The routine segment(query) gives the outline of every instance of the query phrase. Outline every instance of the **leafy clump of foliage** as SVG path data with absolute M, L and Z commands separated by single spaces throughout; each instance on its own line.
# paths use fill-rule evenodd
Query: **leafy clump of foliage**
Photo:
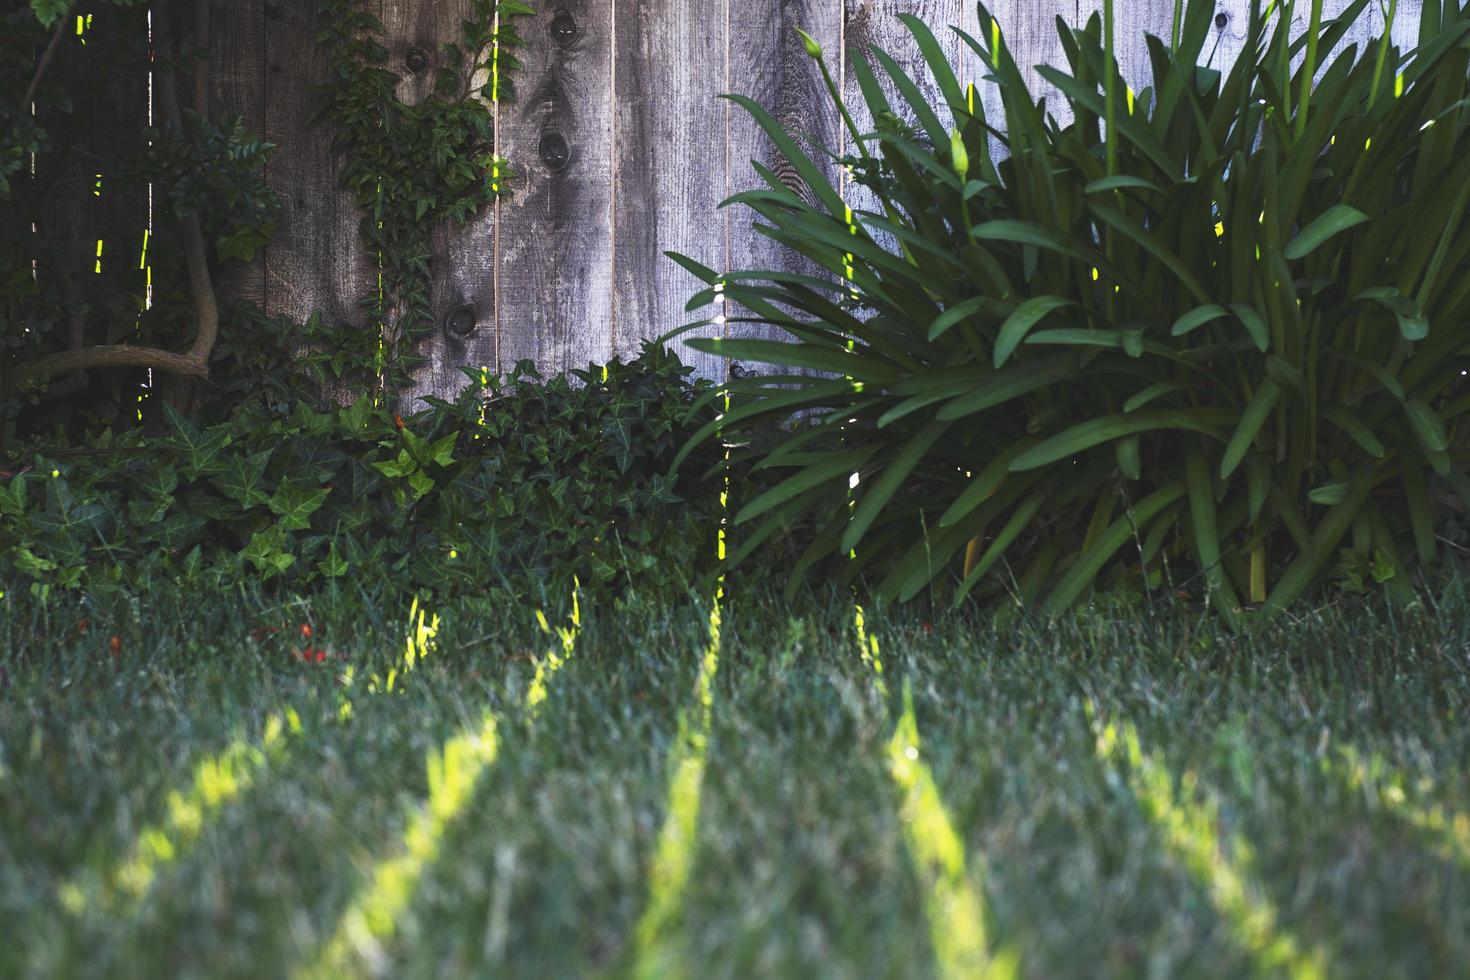
M 458 43 L 444 44 L 432 94 L 414 105 L 400 100 L 395 93 L 400 77 L 385 67 L 389 52 L 379 41 L 384 26 L 359 0 L 324 0 L 319 6 L 323 26 L 318 38 L 330 57 L 330 80 L 318 93 L 318 112 L 334 123 L 334 145 L 345 154 L 341 182 L 362 207 L 359 234 L 370 254 L 377 255 L 380 276 L 372 291 L 360 299 L 377 330 L 348 332 L 362 346 L 356 361 L 370 368 L 354 381 L 395 391 L 407 384 L 421 359 L 414 354 L 414 345 L 432 332 L 435 319 L 429 303 L 433 229 L 447 221 L 463 223 L 475 217 L 500 194 L 511 174 L 508 161 L 496 153 L 492 103 L 515 97 L 510 73 L 520 65 L 511 52 L 523 43 L 514 30 L 514 19 L 532 11 L 517 0 L 474 0 Z
M 712 563 L 719 495 L 692 477 L 667 474 L 676 451 L 713 411 L 688 412 L 709 387 L 664 348 L 647 345 L 636 359 L 542 380 L 528 361 L 506 375 L 468 369 L 472 383 L 452 402 L 439 401 L 411 418 L 400 418 L 366 395 L 349 405 L 313 408 L 299 398 L 285 405 L 249 398 L 235 406 L 224 421 L 199 427 L 165 403 L 166 432 L 148 439 L 129 429 L 83 450 L 36 454 L 0 482 L 0 581 L 44 596 L 58 589 L 141 591 L 170 581 L 184 588 L 219 590 L 250 578 L 275 589 L 320 587 L 332 579 L 371 595 L 482 595 L 513 600 L 570 595 L 574 576 L 591 595 L 638 589 L 682 589 Z
M 734 196 L 765 220 L 762 231 L 814 262 L 826 275 L 716 272 L 682 260 L 712 285 L 690 307 L 724 296 L 792 340 L 698 339 L 696 348 L 798 370 L 731 382 L 732 410 L 699 434 L 734 439 L 774 418 L 791 422 L 771 441 L 751 436 L 747 456 L 783 478 L 740 510 L 735 523 L 755 523 L 743 553 L 798 523 L 812 528 L 802 567 L 836 557 L 840 576 L 872 572 L 879 593 L 902 600 L 950 582 L 952 597 L 1007 593 L 1057 612 L 1098 587 L 1201 589 L 1228 619 L 1252 603 L 1279 610 L 1335 571 L 1409 597 L 1415 568 L 1434 561 L 1453 514 L 1470 503 L 1465 416 L 1470 397 L 1470 111 L 1466 107 L 1470 15 L 1453 2 L 1425 4 L 1420 47 L 1405 55 L 1383 36 L 1324 60 L 1369 7 L 1357 0 L 1331 21 L 1312 0 L 1308 32 L 1292 39 L 1289 26 L 1306 3 L 1252 4 L 1244 50 L 1232 68 L 1202 67 L 1214 5 L 1180 2 L 1171 39 L 1148 38 L 1153 84 L 1134 94 L 1117 70 L 1111 1 L 1078 30 L 1058 23 L 1067 68 L 1040 68 L 1072 119 L 1063 126 L 1029 90 L 989 10 L 979 6 L 980 38 L 959 34 L 982 60 L 1003 101 L 1004 119 L 988 118 L 974 88 L 963 89 L 927 26 L 905 16 L 944 103 L 934 107 L 889 54 L 853 55 L 852 69 L 873 125 L 859 127 L 823 68 L 853 141 L 854 212 L 818 163 L 763 108 L 739 96 L 806 185 L 799 194 L 762 169 L 769 187 Z

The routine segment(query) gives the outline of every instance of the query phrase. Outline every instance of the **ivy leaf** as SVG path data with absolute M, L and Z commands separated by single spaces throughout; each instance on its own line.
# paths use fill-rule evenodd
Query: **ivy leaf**
M 184 475 L 189 479 L 197 479 L 201 474 L 214 470 L 221 452 L 231 441 L 231 436 L 222 426 L 216 426 L 202 433 L 190 422 L 167 402 L 163 402 L 162 407 L 166 421 L 173 434 L 173 445 L 187 456 L 187 461 L 183 467 Z
M 273 526 L 265 530 L 254 533 L 250 541 L 241 553 L 256 569 L 267 577 L 284 572 L 295 563 L 295 556 L 284 549 L 284 533 L 280 526 Z
M 40 23 L 45 26 L 50 26 L 65 14 L 71 5 L 70 0 L 31 0 L 31 8 Z
M 270 510 L 279 516 L 280 520 L 277 526 L 284 530 L 300 530 L 308 527 L 310 515 L 320 508 L 325 501 L 330 491 L 326 489 L 308 489 L 289 482 L 283 482 L 269 501 Z
M 433 442 L 428 448 L 428 452 L 432 461 L 441 466 L 448 467 L 456 461 L 453 453 L 459 434 L 457 430 L 442 438 Z
M 386 477 L 393 478 L 407 477 L 419 470 L 419 465 L 406 449 L 401 449 L 395 459 L 383 461 L 373 461 L 372 466 Z
M 344 576 L 349 569 L 349 563 L 338 554 L 335 541 L 330 543 L 327 555 L 317 563 L 317 568 L 325 577 L 334 578 Z
M 429 492 L 435 485 L 434 480 L 421 470 L 417 470 L 409 476 L 409 485 L 413 489 L 416 500 Z
M 266 467 L 274 450 L 268 449 L 247 456 L 231 455 L 222 473 L 211 477 L 212 484 L 246 510 L 268 502 L 269 496 L 265 491 L 263 478 Z
M 8 485 L 0 484 L 0 515 L 15 516 L 22 516 L 25 512 L 27 496 L 24 474 L 18 474 L 9 481 Z
M 248 263 L 254 260 L 257 251 L 268 243 L 275 230 L 274 222 L 268 222 L 259 227 L 241 226 L 230 234 L 222 236 L 216 240 L 216 252 L 220 261 L 235 259 Z

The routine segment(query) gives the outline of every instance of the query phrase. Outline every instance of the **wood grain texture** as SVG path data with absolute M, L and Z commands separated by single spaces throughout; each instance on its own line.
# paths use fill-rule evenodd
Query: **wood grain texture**
M 527 46 L 517 54 L 525 65 L 515 78 L 516 98 L 497 107 L 501 151 L 516 172 L 508 195 L 498 203 L 497 248 L 501 301 L 498 311 L 501 367 L 508 370 L 520 359 L 531 359 L 546 373 L 605 362 L 613 352 L 613 278 L 614 256 L 612 216 L 613 96 L 613 3 L 609 0 L 557 0 L 516 23 Z
M 1420 17 L 1423 0 L 1398 0 L 1394 18 L 1390 30 L 1392 43 L 1398 46 L 1401 52 L 1406 52 L 1417 46 L 1420 27 Z M 1380 32 L 1385 22 L 1382 10 L 1375 4 L 1372 6 L 1375 32 Z
M 725 260 L 724 223 L 716 208 L 727 188 L 727 105 L 716 98 L 729 88 L 726 63 L 726 0 L 615 0 L 613 236 L 615 250 L 613 341 L 617 353 L 633 354 L 642 339 L 656 337 L 690 320 L 683 307 L 702 284 L 664 256 L 665 250 L 674 250 L 718 270 Z M 705 377 L 724 377 L 723 359 L 685 349 L 679 353 Z M 718 329 L 709 326 L 700 332 L 712 336 Z
M 259 136 L 265 132 L 266 99 L 265 0 L 210 0 L 210 53 L 209 72 L 211 117 L 218 119 L 239 115 L 246 130 Z M 218 289 L 222 296 L 230 296 L 262 306 L 265 302 L 265 259 L 259 254 L 253 262 L 229 261 L 220 271 Z
M 843 135 L 838 111 L 830 96 L 817 62 L 806 54 L 798 26 L 819 42 L 834 73 L 842 71 L 843 0 L 765 0 L 732 19 L 729 46 L 731 91 L 748 96 L 768 110 L 806 149 L 813 160 L 824 165 L 829 181 L 839 187 L 840 175 L 829 154 L 839 152 Z M 812 197 L 767 136 L 744 109 L 731 107 L 729 137 L 730 193 L 766 186 L 752 164 L 755 160 L 774 171 L 784 182 Z M 754 230 L 755 213 L 741 205 L 724 210 L 728 239 L 726 268 L 815 272 L 817 267 Z M 771 328 L 746 328 L 733 323 L 727 332 L 732 335 L 784 339 L 786 332 Z M 741 317 L 739 308 L 727 310 L 727 315 Z
M 312 89 L 326 80 L 328 58 L 315 42 L 316 20 L 313 3 L 266 0 L 264 7 L 266 68 L 265 136 L 279 147 L 267 165 L 267 180 L 281 197 L 282 207 L 275 236 L 265 251 L 266 311 L 301 321 L 318 312 L 328 322 L 353 324 L 370 330 L 358 301 L 376 284 L 376 259 L 367 253 L 358 234 L 359 210 L 351 195 L 339 183 L 341 160 L 331 146 L 332 133 L 329 121 L 311 118 Z

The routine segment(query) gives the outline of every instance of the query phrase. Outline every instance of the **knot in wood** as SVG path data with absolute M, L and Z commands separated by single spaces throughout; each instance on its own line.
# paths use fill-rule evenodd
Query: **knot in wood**
M 415 46 L 411 48 L 405 53 L 404 60 L 405 67 L 414 74 L 422 73 L 429 65 L 429 55 L 423 48 Z
M 579 26 L 573 16 L 567 10 L 559 10 L 550 23 L 549 30 L 551 35 L 558 45 L 565 47 L 569 46 L 576 40 L 579 30 Z
M 444 319 L 443 326 L 445 332 L 454 337 L 462 339 L 472 334 L 477 329 L 477 319 L 473 305 L 466 304 L 457 308 L 449 313 Z
M 1221 10 L 1214 19 L 1215 24 L 1217 28 L 1222 29 L 1226 27 L 1229 21 L 1229 15 Z
M 568 164 L 570 156 L 570 148 L 565 138 L 558 132 L 552 132 L 544 133 L 540 141 L 538 150 L 541 161 L 551 171 L 559 171 L 564 169 Z

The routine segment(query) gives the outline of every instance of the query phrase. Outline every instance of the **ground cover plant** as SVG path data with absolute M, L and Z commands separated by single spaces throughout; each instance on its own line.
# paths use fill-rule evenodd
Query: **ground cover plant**
M 1004 118 L 988 117 L 974 87 L 962 89 L 927 24 L 904 16 L 942 102 L 932 106 L 905 70 L 880 49 L 850 57 L 863 104 L 845 106 L 820 47 L 811 42 L 854 149 L 829 168 L 830 146 L 807 149 L 759 104 L 734 96 L 778 145 L 802 186 L 796 190 L 762 167 L 768 186 L 730 199 L 754 210 L 766 235 L 809 260 L 818 274 L 712 270 L 681 259 L 711 285 L 690 306 L 729 300 L 742 322 L 782 328 L 789 340 L 702 339 L 692 345 L 779 369 L 730 383 L 734 408 L 702 435 L 752 444 L 738 457 L 781 477 L 739 512 L 753 554 L 767 537 L 809 527 L 805 568 L 831 558 L 837 576 L 869 575 L 883 596 L 908 599 L 935 585 L 948 597 L 1009 594 L 1058 614 L 1096 587 L 1204 592 L 1229 620 L 1250 604 L 1278 611 L 1327 578 L 1386 589 L 1404 601 L 1452 537 L 1470 496 L 1463 415 L 1470 406 L 1470 135 L 1465 108 L 1470 17 L 1455 2 L 1425 4 L 1419 47 L 1401 53 L 1387 37 L 1331 53 L 1348 28 L 1370 12 L 1365 0 L 1324 21 L 1322 2 L 1251 3 L 1244 51 L 1232 66 L 1208 64 L 1213 3 L 1178 4 L 1171 38 L 1148 38 L 1152 78 L 1135 93 L 1117 71 L 1112 2 L 1078 28 L 1057 20 L 1065 63 L 1037 69 L 1054 91 L 1047 102 L 1028 89 L 999 24 L 981 4 L 978 37 L 960 34 L 1000 93 Z M 744 430 L 777 418 L 792 424 L 765 440 Z
M 797 601 L 732 581 L 715 611 L 711 594 L 548 616 L 543 632 L 535 608 L 459 598 L 432 609 L 366 605 L 346 590 L 291 600 L 251 593 L 205 598 L 161 591 L 146 611 L 96 600 L 6 603 L 0 629 L 0 911 L 8 925 L 0 966 L 6 976 L 512 975 L 713 976 L 972 976 L 986 964 L 1031 976 L 1460 976 L 1470 962 L 1469 644 L 1463 580 L 1454 579 L 1412 617 L 1376 599 L 1353 598 L 1233 635 L 1215 616 L 1099 607 L 1051 621 L 862 610 L 836 592 Z
M 666 470 L 697 424 L 689 407 L 707 388 L 668 350 L 648 344 L 637 358 L 543 380 L 527 362 L 505 376 L 475 369 L 460 396 L 404 419 L 367 394 L 342 408 L 298 392 L 286 399 L 261 390 L 234 404 L 212 424 L 196 424 L 165 403 L 161 433 L 129 428 L 74 449 L 37 449 L 15 456 L 0 488 L 0 592 L 117 591 L 141 597 L 162 586 L 219 592 L 250 582 L 273 589 L 304 589 L 338 581 L 361 593 L 389 598 L 473 593 L 559 605 L 576 579 L 597 599 L 639 589 L 681 590 L 714 571 L 708 530 L 719 518 L 718 494 L 689 471 L 674 478 Z

